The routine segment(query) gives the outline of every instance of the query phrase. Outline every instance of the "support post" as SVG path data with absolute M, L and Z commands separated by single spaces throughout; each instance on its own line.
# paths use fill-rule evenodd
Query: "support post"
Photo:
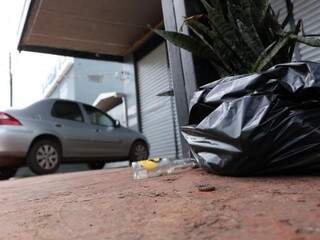
M 180 49 L 169 42 L 167 42 L 168 50 L 168 54 L 171 74 L 173 82 L 174 93 L 177 111 L 178 119 L 179 126 L 183 126 L 188 124 L 189 115 L 189 111 L 188 104 L 194 91 L 196 90 L 196 82 L 193 61 L 192 55 L 189 53 Z M 183 21 L 183 19 L 186 15 L 185 8 L 185 0 L 162 0 L 162 6 L 164 19 L 165 29 L 169 31 L 177 31 Z M 190 154 L 188 144 L 180 133 L 183 157 L 189 157 Z
M 10 107 L 14 106 L 13 105 L 13 83 L 12 68 L 12 60 L 11 51 L 9 54 L 9 73 L 10 89 Z

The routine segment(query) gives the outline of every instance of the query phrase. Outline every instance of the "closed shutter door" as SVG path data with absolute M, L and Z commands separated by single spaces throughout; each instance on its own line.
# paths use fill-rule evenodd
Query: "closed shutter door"
M 320 0 L 292 0 L 294 7 L 294 16 L 296 21 L 302 18 L 304 27 L 305 34 L 320 34 Z M 320 48 L 315 48 L 307 46 L 303 44 L 299 44 L 299 47 L 301 55 L 301 60 L 314 61 L 320 62 Z
M 287 9 L 286 0 L 270 0 L 271 5 L 276 14 L 280 13 L 279 14 L 279 22 L 282 23 L 282 21 L 286 18 L 288 11 L 287 13 Z
M 150 157 L 177 157 L 177 153 L 179 152 L 179 148 L 175 117 L 175 105 L 173 97 L 161 97 L 156 95 L 170 90 L 172 85 L 170 77 L 166 52 L 166 45 L 162 44 L 146 56 L 137 62 L 137 71 L 141 118 L 142 132 L 147 138 L 150 145 Z

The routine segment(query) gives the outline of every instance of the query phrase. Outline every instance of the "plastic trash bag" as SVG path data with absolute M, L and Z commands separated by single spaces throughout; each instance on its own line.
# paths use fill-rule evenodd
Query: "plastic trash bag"
M 191 104 L 190 117 L 190 125 L 182 128 L 183 135 L 191 147 L 191 151 L 201 167 L 219 175 L 240 176 L 280 174 L 291 174 L 311 172 L 320 170 L 320 64 L 307 62 L 298 62 L 278 65 L 263 73 L 230 77 L 222 79 L 202 87 L 195 94 Z

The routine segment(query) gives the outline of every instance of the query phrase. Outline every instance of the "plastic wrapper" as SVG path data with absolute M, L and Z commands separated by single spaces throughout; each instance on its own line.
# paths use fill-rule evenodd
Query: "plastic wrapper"
M 298 62 L 278 65 L 263 73 L 237 76 L 222 79 L 202 87 L 195 94 L 191 104 L 190 117 L 190 125 L 182 128 L 183 135 L 189 144 L 193 155 L 201 166 L 211 172 L 222 175 L 237 176 L 267 175 L 274 174 L 293 174 L 315 172 L 320 171 L 320 64 L 308 62 Z

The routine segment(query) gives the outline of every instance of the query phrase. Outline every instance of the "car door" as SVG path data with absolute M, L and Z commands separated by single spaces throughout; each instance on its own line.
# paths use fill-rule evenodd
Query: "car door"
M 57 100 L 53 105 L 52 109 L 51 114 L 53 118 L 53 127 L 62 139 L 64 155 L 66 157 L 87 157 L 91 156 L 94 152 L 93 145 L 93 135 L 92 130 L 85 121 L 84 117 L 81 111 L 79 104 L 75 102 L 62 100 Z
M 100 156 L 112 157 L 121 156 L 125 156 L 124 151 L 120 151 L 125 149 L 123 135 L 119 132 L 117 127 L 115 127 L 115 121 L 105 113 L 91 106 L 87 105 L 83 105 L 86 113 L 92 126 L 93 131 L 95 134 L 93 140 L 95 144 L 96 154 Z

